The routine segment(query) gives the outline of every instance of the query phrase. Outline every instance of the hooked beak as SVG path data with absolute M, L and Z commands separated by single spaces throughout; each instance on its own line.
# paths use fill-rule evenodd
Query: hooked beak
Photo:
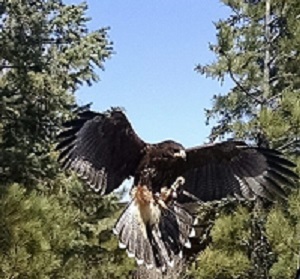
M 184 159 L 185 161 L 186 157 L 186 153 L 185 150 L 181 150 L 178 152 L 174 153 L 174 157 L 179 158 L 177 157 Z

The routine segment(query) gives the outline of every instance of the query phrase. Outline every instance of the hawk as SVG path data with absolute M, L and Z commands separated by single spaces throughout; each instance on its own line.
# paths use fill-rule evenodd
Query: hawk
M 298 177 L 291 169 L 296 165 L 284 158 L 280 152 L 268 148 L 252 147 L 241 141 L 227 141 L 219 143 L 214 143 L 186 149 L 179 143 L 172 140 L 168 140 L 155 144 L 150 144 L 143 141 L 135 132 L 122 109 L 118 108 L 112 108 L 102 113 L 98 113 L 86 108 L 79 111 L 77 118 L 64 123 L 64 130 L 58 135 L 59 143 L 56 149 L 60 150 L 59 161 L 64 169 L 71 169 L 84 179 L 90 187 L 101 195 L 107 195 L 120 186 L 125 179 L 133 177 L 133 183 L 131 191 L 131 200 L 119 218 L 114 228 L 114 233 L 118 235 L 121 248 L 126 248 L 129 256 L 134 257 L 138 264 L 142 264 L 149 268 L 156 268 L 163 271 L 169 266 L 174 266 L 174 259 L 181 256 L 184 247 L 191 247 L 189 238 L 195 235 L 194 227 L 195 218 L 187 209 L 183 207 L 183 203 L 195 199 L 203 201 L 219 200 L 228 196 L 250 199 L 262 197 L 272 201 L 278 196 L 285 198 L 285 192 L 281 185 L 292 186 Z

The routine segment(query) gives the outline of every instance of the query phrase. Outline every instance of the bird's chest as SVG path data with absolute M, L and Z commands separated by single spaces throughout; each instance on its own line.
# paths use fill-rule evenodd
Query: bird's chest
M 172 176 L 172 171 L 166 168 L 159 168 L 158 166 L 152 165 L 153 166 L 148 166 L 140 170 L 140 172 L 136 175 L 135 184 L 136 185 L 144 185 L 146 186 L 154 192 L 160 192 L 161 188 L 168 185 L 172 179 L 173 175 Z
M 151 188 L 153 183 L 158 179 L 159 172 L 158 171 L 154 166 L 145 166 L 142 168 L 140 168 L 136 174 L 135 179 L 135 185 L 144 185 L 148 187 L 149 188 Z

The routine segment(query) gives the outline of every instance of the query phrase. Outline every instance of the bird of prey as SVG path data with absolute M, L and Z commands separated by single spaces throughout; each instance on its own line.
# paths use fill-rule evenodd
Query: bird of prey
M 108 194 L 120 186 L 125 179 L 134 177 L 131 192 L 131 200 L 119 218 L 114 228 L 114 232 L 119 236 L 120 247 L 126 248 L 129 256 L 135 257 L 137 263 L 164 271 L 169 266 L 174 265 L 174 259 L 181 255 L 183 248 L 190 246 L 189 238 L 194 235 L 194 217 L 182 204 L 193 199 L 198 199 L 202 201 L 218 200 L 232 195 L 238 198 L 254 199 L 259 196 L 273 201 L 277 197 L 285 197 L 284 185 L 291 186 L 298 177 L 291 169 L 296 166 L 283 157 L 281 153 L 272 149 L 249 146 L 243 141 L 229 141 L 218 143 L 214 143 L 186 149 L 181 144 L 171 140 L 167 140 L 156 144 L 150 144 L 143 141 L 135 132 L 122 109 L 118 108 L 112 108 L 102 113 L 93 112 L 88 108 L 80 110 L 76 118 L 64 124 L 64 129 L 58 136 L 59 142 L 57 149 L 61 151 L 59 158 L 63 168 L 75 171 L 95 191 L 102 195 Z

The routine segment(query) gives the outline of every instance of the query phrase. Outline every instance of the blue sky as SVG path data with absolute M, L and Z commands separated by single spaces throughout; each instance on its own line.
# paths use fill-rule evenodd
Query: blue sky
M 91 29 L 107 26 L 111 27 L 109 34 L 114 44 L 115 55 L 106 63 L 104 72 L 99 71 L 101 81 L 91 87 L 84 86 L 79 91 L 77 95 L 79 103 L 84 104 L 93 101 L 93 110 L 104 111 L 112 106 L 121 106 L 125 108 L 129 119 L 140 137 L 147 142 L 153 143 L 168 139 L 173 139 L 181 143 L 186 147 L 202 144 L 209 134 L 210 128 L 205 123 L 204 108 L 210 108 L 213 94 L 227 91 L 229 85 L 222 86 L 215 80 L 207 79 L 194 71 L 194 67 L 199 63 L 203 64 L 212 62 L 215 58 L 208 48 L 208 43 L 215 41 L 216 33 L 213 22 L 228 15 L 229 11 L 220 1 L 214 0 L 154 0 L 150 1 L 132 0 L 88 0 L 89 9 L 88 14 L 92 19 L 89 25 Z M 81 1 L 71 1 L 76 4 Z

